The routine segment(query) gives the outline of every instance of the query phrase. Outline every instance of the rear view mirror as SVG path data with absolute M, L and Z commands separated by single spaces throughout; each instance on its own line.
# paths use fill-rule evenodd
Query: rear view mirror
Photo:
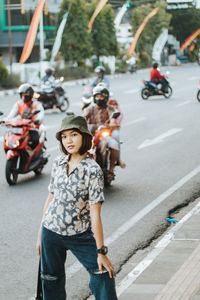
M 120 116 L 120 112 L 118 111 L 115 112 L 114 111 L 111 117 L 112 118 L 116 119 Z

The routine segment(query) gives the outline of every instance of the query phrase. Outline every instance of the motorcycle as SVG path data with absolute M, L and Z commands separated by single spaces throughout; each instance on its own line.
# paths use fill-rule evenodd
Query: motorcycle
M 132 75 L 132 73 L 136 73 L 137 69 L 137 65 L 135 64 L 130 64 L 128 68 L 128 70 Z
M 85 87 L 82 95 L 82 104 L 81 109 L 84 110 L 86 108 L 92 103 L 93 99 L 93 95 L 92 90 L 94 89 L 90 86 L 86 86 L 88 87 Z
M 94 142 L 94 149 L 93 156 L 94 158 L 101 168 L 103 172 L 104 178 L 104 182 L 105 186 L 110 186 L 112 181 L 115 179 L 115 175 L 111 176 L 108 176 L 109 172 L 110 163 L 111 149 L 107 146 L 106 142 L 106 140 L 104 146 L 100 145 L 102 139 L 106 139 L 106 138 L 111 136 L 112 132 L 111 128 L 102 125 L 100 126 L 99 126 L 95 133 Z M 112 118 L 118 118 L 120 114 L 120 112 L 114 112 L 112 116 Z
M 45 164 L 48 162 L 48 158 L 45 154 L 45 150 L 46 148 L 44 144 L 46 139 L 44 130 L 42 124 L 39 129 L 39 143 L 33 150 L 31 146 L 32 144 L 29 133 L 30 129 L 34 128 L 39 126 L 31 120 L 18 118 L 9 120 L 5 121 L 1 121 L 1 125 L 6 126 L 6 130 L 4 138 L 4 148 L 6 155 L 7 162 L 6 163 L 6 169 L 5 171 L 6 179 L 9 185 L 13 185 L 16 184 L 18 178 L 18 174 L 24 174 L 33 171 L 37 175 L 41 174 Z M 35 114 L 40 111 L 34 111 Z
M 200 103 L 200 80 L 199 82 L 199 88 L 197 94 L 197 99 Z
M 65 94 L 65 91 L 61 83 L 64 79 L 62 76 L 60 79 L 55 80 L 54 85 L 48 81 L 41 85 L 41 87 L 38 91 L 37 89 L 36 92 L 34 95 L 35 98 L 42 103 L 45 110 L 53 107 L 53 97 L 56 97 L 57 101 L 57 108 L 62 112 L 66 112 L 69 107 L 69 101 Z
M 163 95 L 166 98 L 170 98 L 172 94 L 172 89 L 170 85 L 168 80 L 166 78 L 164 79 L 166 82 L 166 86 L 165 91 L 162 91 L 161 89 L 160 82 L 158 85 L 156 84 L 152 81 L 147 81 L 143 80 L 144 87 L 143 87 L 141 91 L 141 95 L 142 99 L 147 100 L 149 97 L 159 95 L 159 96 Z

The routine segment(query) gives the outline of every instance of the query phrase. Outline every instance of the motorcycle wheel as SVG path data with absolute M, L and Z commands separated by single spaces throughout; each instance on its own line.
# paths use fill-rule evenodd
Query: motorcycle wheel
M 172 88 L 169 86 L 167 87 L 168 91 L 164 93 L 164 97 L 166 98 L 170 98 L 172 94 Z
M 64 112 L 68 110 L 69 106 L 69 101 L 67 97 L 65 97 L 63 103 L 58 107 L 62 113 L 63 112 Z
M 141 94 L 142 99 L 147 100 L 149 96 L 149 94 L 148 87 L 147 89 L 146 87 L 142 89 Z
M 200 89 L 197 93 L 197 99 L 200 103 Z
M 14 158 L 9 160 L 6 162 L 6 179 L 9 185 L 15 185 L 17 181 L 18 177 L 18 173 L 16 172 L 16 168 L 17 160 L 18 159 Z
M 34 170 L 34 173 L 38 176 L 42 174 L 42 171 L 44 167 L 43 163 L 42 165 L 41 165 Z

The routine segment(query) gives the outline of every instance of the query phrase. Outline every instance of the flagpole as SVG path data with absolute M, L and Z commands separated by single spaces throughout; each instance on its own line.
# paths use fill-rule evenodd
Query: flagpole
M 40 81 L 42 80 L 43 74 L 43 65 L 42 63 L 43 59 L 44 43 L 43 27 L 43 9 L 40 16 Z

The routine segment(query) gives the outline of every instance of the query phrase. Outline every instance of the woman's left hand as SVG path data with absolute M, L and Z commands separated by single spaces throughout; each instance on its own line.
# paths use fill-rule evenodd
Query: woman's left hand
M 114 268 L 108 257 L 106 255 L 98 254 L 98 258 L 97 261 L 100 273 L 101 272 L 103 271 L 103 267 L 108 271 L 110 278 L 113 278 L 115 276 L 114 269 Z

